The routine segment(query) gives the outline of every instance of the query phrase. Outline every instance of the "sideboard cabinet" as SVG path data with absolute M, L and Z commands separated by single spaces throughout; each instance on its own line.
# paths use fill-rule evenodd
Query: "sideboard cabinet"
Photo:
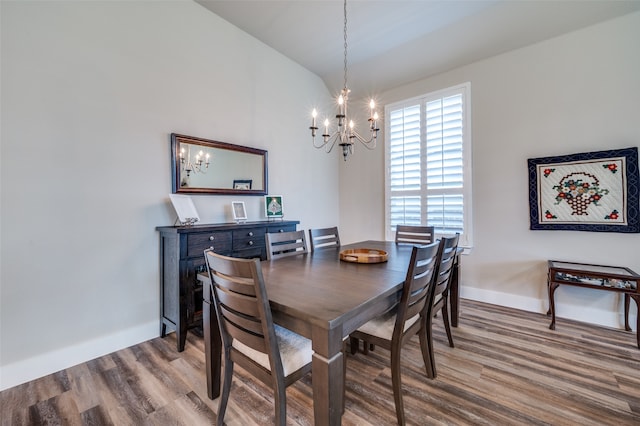
M 180 226 L 164 226 L 156 228 L 160 235 L 161 326 L 160 333 L 163 338 L 167 334 L 167 326 L 176 331 L 178 352 L 183 352 L 186 340 L 187 330 L 195 328 L 202 328 L 202 284 L 195 278 L 198 273 L 206 270 L 203 250 L 210 249 L 217 253 L 233 257 L 266 259 L 265 233 L 270 233 L 295 231 L 299 221 L 280 221 L 276 222 L 259 221 L 254 222 Z

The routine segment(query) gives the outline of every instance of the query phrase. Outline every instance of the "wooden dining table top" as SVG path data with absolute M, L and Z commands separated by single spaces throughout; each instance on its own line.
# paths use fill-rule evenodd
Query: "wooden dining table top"
M 296 331 L 311 338 L 307 325 L 313 325 L 323 328 L 333 328 L 341 325 L 345 336 L 368 320 L 358 317 L 364 312 L 380 304 L 380 300 L 387 298 L 392 305 L 396 301 L 405 278 L 412 249 L 411 245 L 398 245 L 393 242 L 377 241 L 365 241 L 334 248 L 324 248 L 308 254 L 287 257 L 268 262 L 262 262 L 262 270 L 275 322 L 284 315 L 301 320 L 306 326 L 293 327 Z M 387 251 L 389 260 L 379 263 L 362 263 L 350 262 L 340 259 L 340 251 L 355 248 L 364 248 Z M 290 321 L 284 321 L 288 327 Z

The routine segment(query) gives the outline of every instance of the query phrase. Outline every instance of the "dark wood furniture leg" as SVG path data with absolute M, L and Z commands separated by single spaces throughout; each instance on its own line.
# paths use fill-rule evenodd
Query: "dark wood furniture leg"
M 625 330 L 627 331 L 631 331 L 631 328 L 629 324 L 629 315 L 630 301 L 630 297 L 628 293 L 625 293 L 624 297 L 625 297 L 624 301 L 624 305 L 625 325 Z
M 314 353 L 312 360 L 312 376 L 314 419 L 315 425 L 341 425 L 344 390 L 344 363 L 342 334 L 335 329 L 324 329 L 315 325 L 312 329 L 312 341 Z
M 637 317 L 636 332 L 637 336 L 636 335 L 637 345 L 639 349 L 640 347 L 640 294 L 625 294 L 625 307 L 628 308 L 629 297 L 634 299 L 633 300 L 635 301 L 638 312 Z M 628 324 L 628 318 L 626 315 L 627 321 L 627 326 Z
M 178 327 L 176 327 L 177 341 L 177 351 L 181 353 L 184 349 L 186 343 L 187 329 L 187 322 L 186 315 L 183 316 L 181 315 L 180 323 Z
M 203 326 L 205 345 L 205 356 L 207 384 L 207 391 L 209 399 L 217 399 L 220 395 L 221 364 L 222 350 L 221 338 L 211 292 L 211 288 L 208 282 L 203 282 Z
M 451 324 L 452 327 L 458 327 L 459 311 L 459 262 L 460 254 L 458 253 L 455 258 L 455 259 L 449 291 L 450 314 Z
M 549 327 L 551 330 L 555 330 L 555 319 L 556 321 L 555 314 L 554 294 L 559 285 L 560 284 L 550 282 L 548 285 L 549 289 L 549 311 L 547 315 L 550 313 L 552 318 L 551 323 Z

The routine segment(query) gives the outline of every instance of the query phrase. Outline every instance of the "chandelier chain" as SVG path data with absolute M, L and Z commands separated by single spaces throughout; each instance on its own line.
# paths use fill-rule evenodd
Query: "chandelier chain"
M 348 48 L 347 39 L 347 5 L 346 0 L 344 2 L 344 88 L 346 92 L 347 86 L 347 46 Z

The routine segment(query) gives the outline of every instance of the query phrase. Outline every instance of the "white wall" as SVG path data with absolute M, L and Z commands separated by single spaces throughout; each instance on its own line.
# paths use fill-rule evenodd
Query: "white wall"
M 260 148 L 269 150 L 269 191 L 284 196 L 285 218 L 301 220 L 300 228 L 338 224 L 338 159 L 313 149 L 306 126 L 311 105 L 328 101 L 329 93 L 319 78 L 191 1 L 94 1 L 0 2 L 2 53 L 0 356 L 0 389 L 6 388 L 159 335 L 159 251 L 156 225 L 172 225 L 176 217 L 167 197 L 171 190 L 169 134 L 173 132 Z M 230 201 L 245 200 L 250 221 L 263 218 L 262 197 L 193 196 L 203 224 L 231 221 Z
M 389 103 L 470 81 L 472 105 L 474 249 L 462 261 L 462 296 L 537 312 L 547 312 L 546 259 L 554 259 L 627 266 L 640 273 L 640 234 L 602 233 L 567 231 L 530 231 L 529 227 L 527 158 L 640 146 L 640 56 L 637 43 L 640 38 L 640 13 L 634 13 L 617 19 L 463 67 L 380 94 L 379 103 Z M 340 167 L 341 197 L 341 230 L 347 242 L 384 235 L 384 148 L 371 152 L 359 151 L 348 164 Z M 562 286 L 556 292 L 557 316 L 617 327 L 623 327 L 622 298 L 610 293 Z M 631 321 L 635 329 L 636 306 L 632 302 Z M 630 344 L 635 344 L 635 336 L 630 336 Z

